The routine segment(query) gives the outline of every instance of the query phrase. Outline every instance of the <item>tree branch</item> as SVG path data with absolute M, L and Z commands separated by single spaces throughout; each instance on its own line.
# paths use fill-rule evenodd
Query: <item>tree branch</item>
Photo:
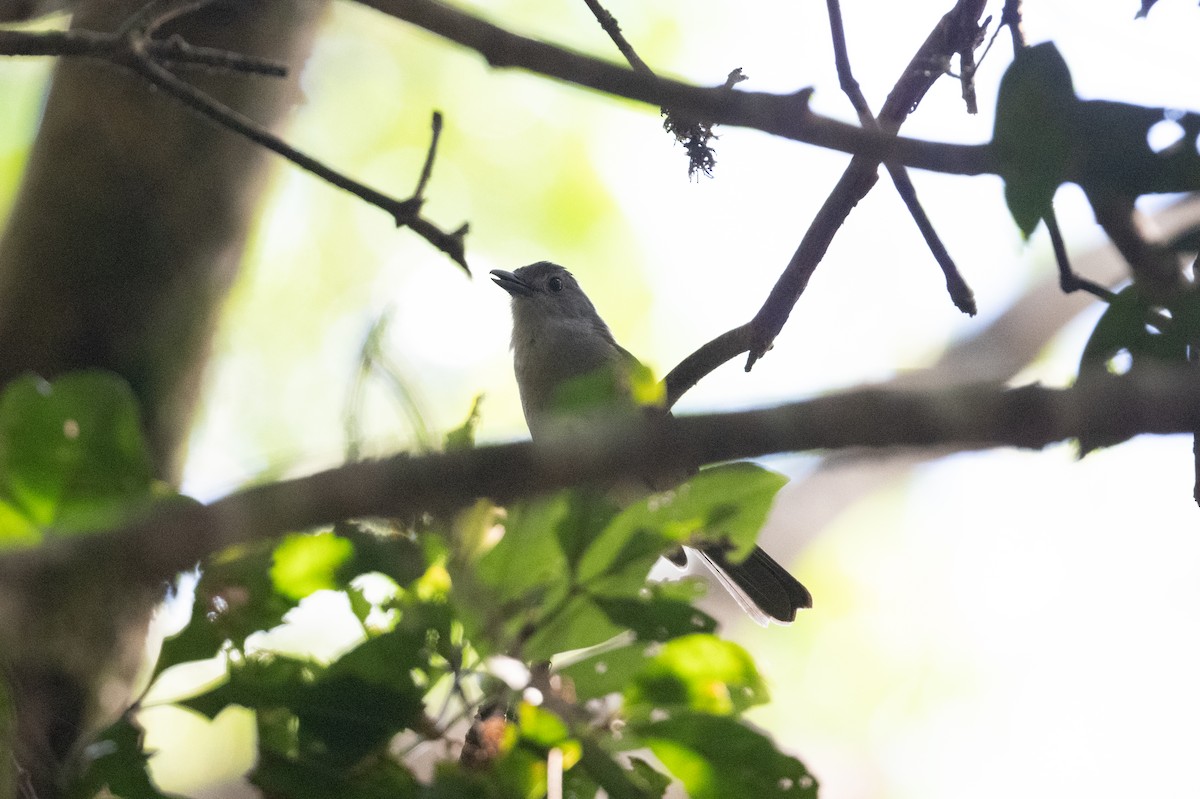
M 997 162 L 990 146 L 938 143 L 888 136 L 816 114 L 807 106 L 811 88 L 786 95 L 730 90 L 723 87 L 704 88 L 646 74 L 514 33 L 436 0 L 358 0 L 363 4 L 481 53 L 492 67 L 517 67 L 605 93 L 648 103 L 712 122 L 750 128 L 829 149 L 868 156 L 879 162 L 886 158 L 911 167 L 951 174 L 971 175 L 996 173 Z
M 1200 426 L 1200 377 L 1190 369 L 1125 375 L 1063 390 L 1034 386 L 1012 389 L 989 383 L 935 391 L 863 389 L 769 409 L 685 417 L 657 416 L 595 424 L 570 441 L 510 443 L 416 457 L 403 454 L 379 461 L 354 463 L 305 477 L 247 489 L 205 506 L 176 504 L 133 526 L 82 537 L 50 539 L 43 547 L 0 556 L 0 580 L 44 579 L 60 570 L 114 562 L 132 584 L 157 583 L 228 546 L 361 516 L 399 516 L 453 510 L 484 496 L 502 502 L 617 476 L 661 474 L 685 467 L 784 452 L 854 448 L 930 447 L 954 443 L 965 448 L 1008 446 L 1035 448 L 1082 436 L 1102 444 L 1114 444 L 1141 433 L 1187 433 Z
M 119 33 L 111 33 L 73 29 L 65 31 L 35 32 L 0 30 L 0 56 L 48 56 L 92 58 L 113 62 L 119 61 L 127 52 L 127 44 Z M 286 65 L 272 61 L 217 48 L 201 47 L 190 44 L 180 37 L 172 37 L 165 39 L 147 41 L 146 54 L 156 61 L 174 66 L 193 66 L 274 77 L 284 77 L 287 73 Z
M 707 374 L 742 352 L 750 352 L 746 370 L 771 347 L 836 233 L 850 212 L 875 184 L 880 158 L 856 154 L 814 218 L 795 252 L 761 308 L 749 323 L 719 336 L 685 359 L 664 378 L 668 407 Z M 910 61 L 881 109 L 878 126 L 889 135 L 898 129 L 941 73 L 928 70 L 929 63 L 943 61 L 960 50 L 965 40 L 978 41 L 976 21 L 982 13 L 984 0 L 958 0 L 954 8 L 944 15 Z
M 60 33 L 40 34 L 0 31 L 0 53 L 15 55 L 63 55 L 99 58 L 128 69 L 200 115 L 281 156 L 306 171 L 390 214 L 398 227 L 408 227 L 468 272 L 463 240 L 469 228 L 465 225 L 452 232 L 445 232 L 420 214 L 441 128 L 441 114 L 435 112 L 430 148 L 415 193 L 407 199 L 397 200 L 351 178 L 286 143 L 269 130 L 173 74 L 164 64 L 184 63 L 220 67 L 237 71 L 284 76 L 287 68 L 269 61 L 245 57 L 228 51 L 192 47 L 178 37 L 157 40 L 152 36 L 162 24 L 208 3 L 188 0 L 174 3 L 150 2 L 133 15 L 114 33 L 74 30 Z
M 973 317 L 976 312 L 976 304 L 971 290 L 961 275 L 920 202 L 907 170 L 901 165 L 888 161 L 885 165 L 900 196 L 944 275 L 948 292 L 956 307 Z M 826 0 L 836 64 L 840 84 L 855 109 L 864 128 L 875 130 L 881 129 L 857 81 L 853 76 L 849 58 L 839 0 Z M 973 54 L 972 46 L 963 46 L 959 54 Z

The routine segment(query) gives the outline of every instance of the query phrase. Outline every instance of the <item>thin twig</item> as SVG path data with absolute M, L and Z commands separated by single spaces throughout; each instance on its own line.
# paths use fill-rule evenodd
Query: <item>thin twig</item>
M 152 84 L 193 110 L 253 142 L 282 156 L 303 169 L 371 204 L 389 213 L 398 227 L 408 227 L 447 255 L 469 273 L 463 242 L 466 226 L 451 234 L 443 231 L 419 215 L 423 200 L 417 195 L 404 200 L 397 200 L 354 180 L 295 148 L 246 116 L 223 104 L 179 78 L 150 58 L 146 52 L 143 39 L 134 32 L 129 38 L 128 56 L 120 62 Z M 431 153 L 436 145 L 437 137 L 435 132 Z
M 1075 274 L 1070 265 L 1065 242 L 1054 212 L 1052 208 L 1044 220 L 1049 234 L 1059 273 L 1059 284 L 1063 292 L 1068 294 L 1078 290 L 1091 294 L 1104 301 L 1110 303 L 1116 298 L 1115 292 L 1099 284 Z
M 849 60 L 843 18 L 841 13 L 839 0 L 827 0 L 827 11 L 831 32 L 835 64 L 840 86 L 849 99 L 863 126 L 878 129 L 878 123 L 857 81 L 853 76 L 852 69 Z
M 904 166 L 888 161 L 885 165 L 899 194 L 943 273 L 949 295 L 957 308 L 973 317 L 977 309 L 972 291 L 962 276 L 920 202 L 910 176 Z M 851 70 L 839 0 L 827 0 L 827 6 L 839 83 L 849 98 L 864 127 L 879 130 L 879 126 Z M 960 53 L 971 52 L 971 47 L 963 47 Z
M 441 112 L 435 110 L 432 115 L 431 128 L 431 138 L 426 157 L 413 197 L 419 199 L 424 198 L 424 192 L 430 179 L 443 126 L 443 118 Z
M 960 62 L 960 73 L 961 95 L 965 103 L 967 112 L 973 115 L 978 113 L 978 105 L 974 79 L 978 66 L 975 57 L 975 50 L 981 43 L 987 27 L 993 19 L 989 16 L 978 27 L 980 39 L 974 42 L 966 43 L 964 47 L 958 51 Z M 985 50 L 983 55 L 987 55 Z
M 710 143 L 715 136 L 712 121 L 694 117 L 686 113 L 681 113 L 665 105 L 661 109 L 664 130 L 673 135 L 678 143 L 683 145 L 689 160 L 689 177 L 702 173 L 711 177 L 716 161 L 714 151 Z M 584 0 L 596 19 L 634 71 L 653 78 L 656 74 L 637 53 L 622 32 L 616 18 L 596 0 Z M 728 74 L 724 88 L 731 89 L 745 78 L 739 67 Z
M 163 65 L 198 65 L 256 74 L 284 77 L 287 68 L 274 62 L 217 49 L 194 47 L 176 36 L 164 40 L 152 38 L 155 31 L 168 21 L 209 4 L 213 0 L 156 0 L 145 5 L 125 20 L 115 34 L 79 30 L 33 34 L 0 30 L 0 53 L 8 55 L 50 55 L 98 58 L 129 69 L 192 110 L 255 143 L 278 154 L 320 178 L 391 214 L 398 227 L 408 227 L 469 272 L 465 257 L 464 238 L 469 228 L 465 224 L 453 232 L 445 232 L 420 215 L 424 191 L 429 180 L 441 128 L 441 115 L 435 111 L 432 140 L 414 196 L 404 200 L 396 200 L 350 178 L 294 148 L 246 116 L 221 103 L 176 76 Z
M 654 74 L 650 67 L 641 59 L 632 46 L 624 36 L 616 19 L 596 0 L 584 0 L 601 26 L 633 69 L 646 74 Z
M 1005 0 L 1000 21 L 1000 27 L 1007 28 L 1010 33 L 1014 53 L 1024 48 L 1026 44 L 1023 28 L 1021 5 L 1021 0 Z
M 117 55 L 125 52 L 126 44 L 117 34 L 80 30 L 33 32 L 0 30 L 0 56 L 48 56 L 89 58 L 110 61 Z M 153 39 L 145 43 L 146 54 L 157 62 L 177 66 L 201 67 L 233 72 L 283 78 L 288 74 L 286 65 L 269 60 L 225 50 L 191 45 L 177 35 L 164 39 Z

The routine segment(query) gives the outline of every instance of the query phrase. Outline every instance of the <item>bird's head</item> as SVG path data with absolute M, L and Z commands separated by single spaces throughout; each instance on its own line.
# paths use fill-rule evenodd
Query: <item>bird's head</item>
M 491 270 L 494 282 L 510 294 L 513 301 L 514 318 L 535 317 L 545 322 L 556 320 L 587 321 L 598 320 L 598 315 L 593 305 L 570 272 L 561 266 L 548 262 L 540 262 L 513 270 Z

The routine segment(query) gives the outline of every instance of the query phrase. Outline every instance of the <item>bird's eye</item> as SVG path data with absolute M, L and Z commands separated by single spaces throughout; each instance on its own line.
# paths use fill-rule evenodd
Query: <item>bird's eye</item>
M 550 291 L 555 292 L 561 291 L 563 287 L 563 282 L 561 278 L 556 276 L 557 277 L 551 277 L 546 284 Z

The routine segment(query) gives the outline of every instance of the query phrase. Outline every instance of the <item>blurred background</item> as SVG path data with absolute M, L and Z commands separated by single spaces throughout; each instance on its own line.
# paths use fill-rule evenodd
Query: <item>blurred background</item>
M 358 442 L 367 456 L 415 448 L 461 422 L 482 394 L 482 441 L 507 441 L 527 436 L 510 367 L 508 301 L 486 272 L 551 259 L 573 270 L 623 345 L 663 375 L 698 345 L 753 316 L 849 157 L 735 128 L 718 128 L 716 177 L 688 180 L 684 151 L 662 130 L 657 110 L 512 71 L 492 71 L 478 56 L 350 2 L 336 2 L 303 74 L 304 95 L 287 134 L 290 143 L 396 197 L 410 194 L 425 155 L 432 111 L 444 112 L 445 126 L 425 213 L 447 230 L 467 220 L 470 276 L 378 210 L 280 162 L 240 281 L 231 296 L 190 449 L 184 491 L 207 501 L 246 484 L 336 465 L 347 454 L 347 412 L 357 406 Z M 1072 443 L 1037 452 L 906 452 L 770 458 L 766 464 L 789 475 L 762 540 L 813 590 L 816 606 L 788 628 L 758 629 L 714 595 L 710 606 L 766 672 L 775 700 L 751 716 L 810 767 L 831 799 L 912 799 L 1199 794 L 1194 754 L 1200 747 L 1200 646 L 1193 631 L 1200 616 L 1200 511 L 1193 502 L 1191 440 L 1144 437 L 1080 460 Z M 983 379 L 1067 385 L 1100 307 L 1083 298 L 1061 296 L 1044 228 L 1025 243 L 1007 214 L 998 177 L 962 178 L 912 172 L 919 195 L 979 302 L 979 316 L 965 318 L 946 297 L 942 276 L 886 176 L 850 216 L 770 354 L 748 374 L 734 361 L 704 380 L 677 406 L 680 413 L 762 406 L 889 379 L 935 385 Z M 740 66 L 752 90 L 785 92 L 812 85 L 817 111 L 854 121 L 835 74 L 824 3 L 764 0 L 749 3 L 609 0 L 608 7 L 643 58 L 658 72 L 712 85 Z M 1194 61 L 1200 14 L 1191 0 L 1160 0 L 1146 19 L 1134 21 L 1137 0 L 1031 0 L 1023 6 L 1029 42 L 1056 41 L 1081 96 L 1200 111 Z M 182 710 L 152 707 L 144 714 L 164 788 L 194 794 L 249 767 L 249 715 L 229 710 L 211 724 Z M 875 110 L 950 1 L 916 0 L 906 3 L 846 2 L 843 10 L 854 73 Z M 1012 52 L 1006 32 L 979 68 L 980 115 L 966 115 L 956 79 L 940 80 L 903 131 L 908 136 L 975 143 L 990 139 L 995 90 Z M 0 213 L 8 208 L 37 125 L 49 61 L 0 61 Z M 614 60 L 619 57 L 582 2 L 460 2 L 511 29 Z M 1123 274 L 1076 189 L 1064 186 L 1056 198 L 1059 218 L 1078 271 L 1110 284 Z M 346 644 L 348 609 L 318 602 L 278 640 L 330 654 Z M 386 316 L 380 348 L 405 390 L 376 373 L 355 393 L 364 342 Z M 1149 198 L 1143 208 L 1178 225 L 1177 198 Z

